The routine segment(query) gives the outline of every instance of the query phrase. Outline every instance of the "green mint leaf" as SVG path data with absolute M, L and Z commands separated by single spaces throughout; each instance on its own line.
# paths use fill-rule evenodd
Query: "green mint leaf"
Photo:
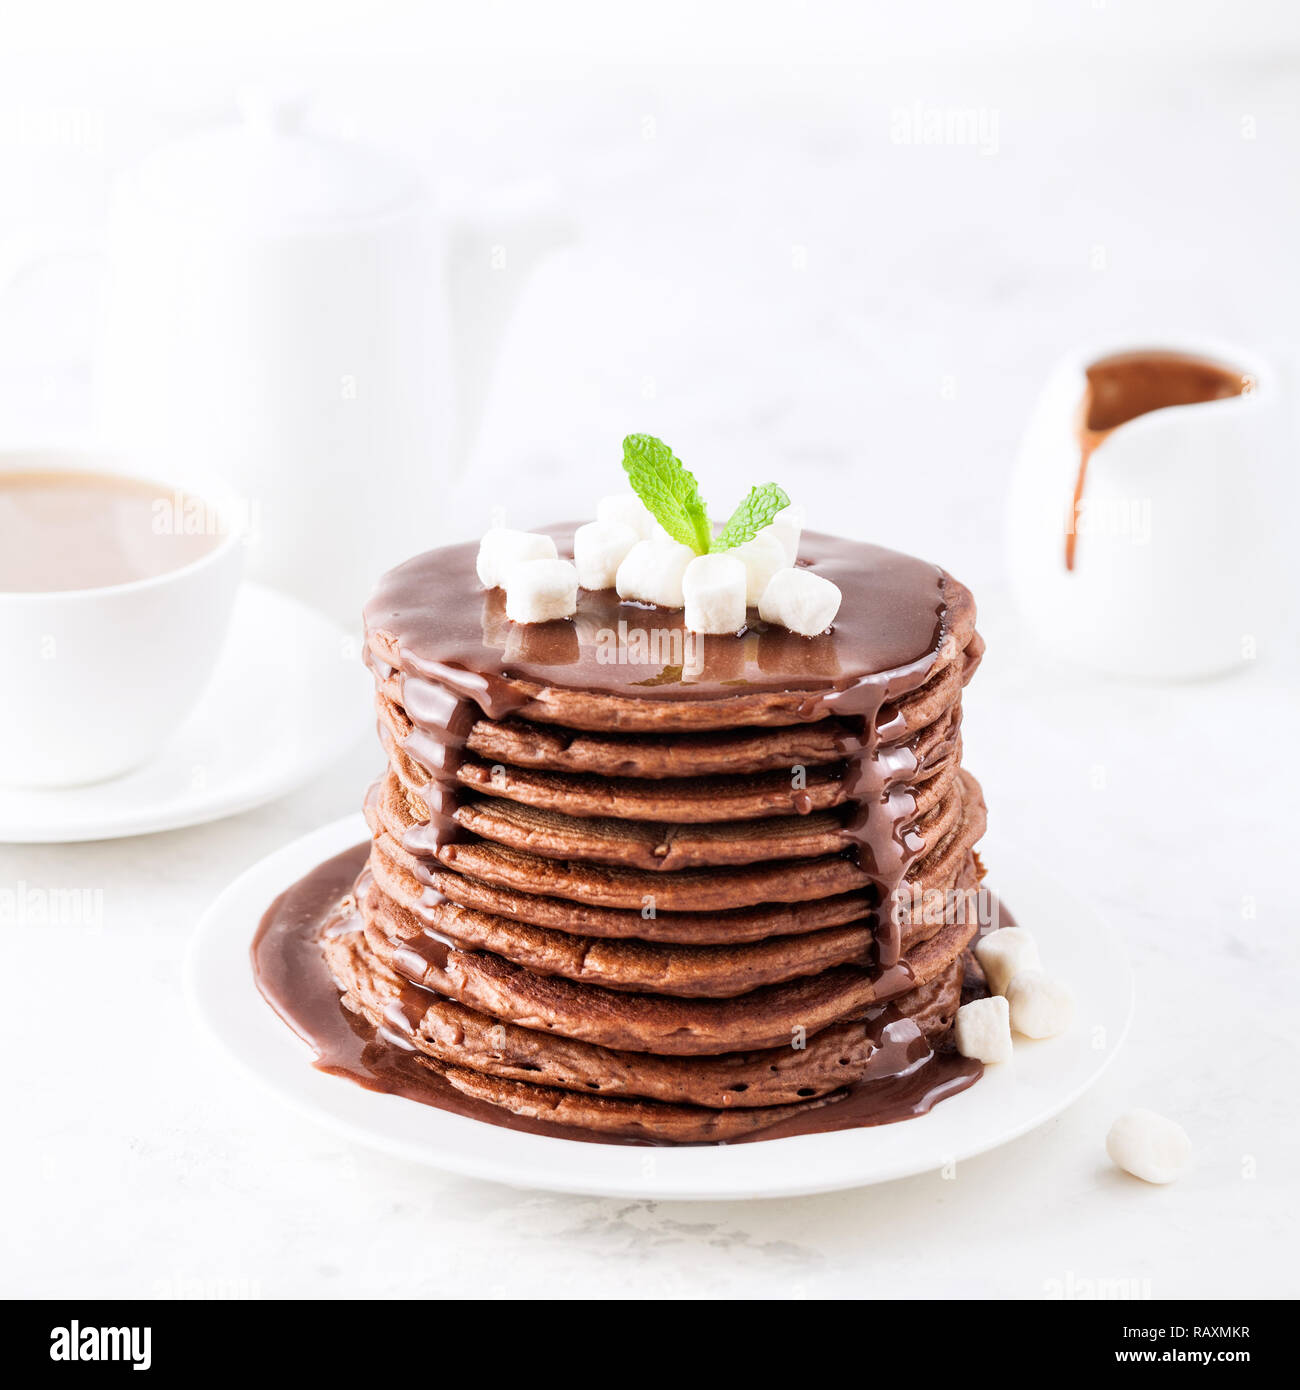
M 623 466 L 637 495 L 667 533 L 675 540 L 703 555 L 711 549 L 712 527 L 695 478 L 679 461 L 668 446 L 654 436 L 637 434 L 627 436 L 623 443 Z
M 772 483 L 754 487 L 737 507 L 721 532 L 712 542 L 712 551 L 725 551 L 736 547 L 754 538 L 758 532 L 771 523 L 777 513 L 790 505 L 790 499 L 783 489 Z

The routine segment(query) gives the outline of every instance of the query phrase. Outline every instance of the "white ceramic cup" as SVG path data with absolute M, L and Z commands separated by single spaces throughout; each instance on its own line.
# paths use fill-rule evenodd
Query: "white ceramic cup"
M 191 563 L 149 578 L 97 588 L 46 592 L 0 592 L 0 784 L 35 787 L 65 787 L 109 779 L 146 762 L 182 724 L 207 686 L 225 640 L 243 564 L 242 536 L 235 511 L 207 494 L 201 498 L 218 531 L 217 544 Z M 46 449 L 0 452 L 0 471 L 93 471 L 134 479 L 130 464 L 103 454 Z M 157 482 L 162 497 L 187 491 Z

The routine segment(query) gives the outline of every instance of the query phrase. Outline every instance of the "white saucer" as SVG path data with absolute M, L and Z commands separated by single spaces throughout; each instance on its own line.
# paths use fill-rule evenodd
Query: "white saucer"
M 82 787 L 45 790 L 0 788 L 0 842 L 39 843 L 110 839 L 203 823 L 243 811 L 276 798 L 320 772 L 373 726 L 370 683 L 357 652 L 348 654 L 344 630 L 300 601 L 251 582 L 239 592 L 224 653 L 202 702 L 165 748 L 146 765 L 122 777 Z
M 291 1105 L 334 1130 L 387 1153 L 445 1170 L 522 1187 L 631 1198 L 720 1199 L 790 1196 L 855 1187 L 934 1170 L 1010 1141 L 1055 1116 L 1097 1079 L 1118 1050 L 1129 1026 L 1133 996 L 1132 972 L 1116 936 L 1083 901 L 1008 850 L 990 845 L 985 861 L 996 865 L 997 887 L 1021 924 L 1033 928 L 1046 965 L 1067 982 L 1076 1000 L 1076 1021 L 1067 1035 L 1039 1043 L 1017 1038 L 1015 1060 L 989 1069 L 977 1084 L 918 1119 L 885 1126 L 722 1147 L 654 1148 L 591 1144 L 516 1132 L 366 1089 L 312 1068 L 310 1052 L 267 1005 L 254 987 L 248 945 L 271 899 L 318 863 L 369 835 L 360 814 L 321 828 L 267 857 L 233 882 L 206 913 L 195 935 L 187 966 L 187 988 L 192 1005 L 215 1038 L 250 1074 Z

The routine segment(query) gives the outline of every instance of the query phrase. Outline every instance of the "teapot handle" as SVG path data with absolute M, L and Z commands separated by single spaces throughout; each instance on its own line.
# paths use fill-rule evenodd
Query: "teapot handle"
M 439 199 L 446 231 L 445 286 L 450 342 L 455 364 L 456 400 L 449 453 L 452 470 L 458 477 L 468 471 L 491 388 L 495 362 L 524 288 L 539 264 L 576 239 L 576 225 L 565 209 L 557 183 L 540 177 L 485 193 L 461 184 L 444 185 Z

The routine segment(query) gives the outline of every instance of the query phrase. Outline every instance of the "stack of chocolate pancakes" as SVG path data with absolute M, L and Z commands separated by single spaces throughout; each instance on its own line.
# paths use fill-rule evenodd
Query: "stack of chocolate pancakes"
M 970 591 L 936 567 L 880 547 L 806 534 L 800 560 L 839 585 L 844 601 L 832 632 L 811 640 L 757 621 L 740 636 L 698 638 L 683 631 L 682 614 L 619 601 L 613 592 L 581 592 L 575 620 L 521 627 L 505 620 L 502 594 L 477 585 L 472 544 L 430 552 L 388 573 L 364 611 L 386 768 L 365 799 L 372 840 L 361 873 L 317 940 L 335 989 L 372 1048 L 399 1050 L 428 1077 L 432 1102 L 576 1138 L 713 1143 L 875 1123 L 919 1113 L 980 1074 L 945 1041 L 969 977 L 976 912 L 916 912 L 919 901 L 969 902 L 983 872 L 973 850 L 986 822 L 979 786 L 961 767 L 961 694 L 982 653 Z M 563 556 L 572 526 L 551 528 Z

